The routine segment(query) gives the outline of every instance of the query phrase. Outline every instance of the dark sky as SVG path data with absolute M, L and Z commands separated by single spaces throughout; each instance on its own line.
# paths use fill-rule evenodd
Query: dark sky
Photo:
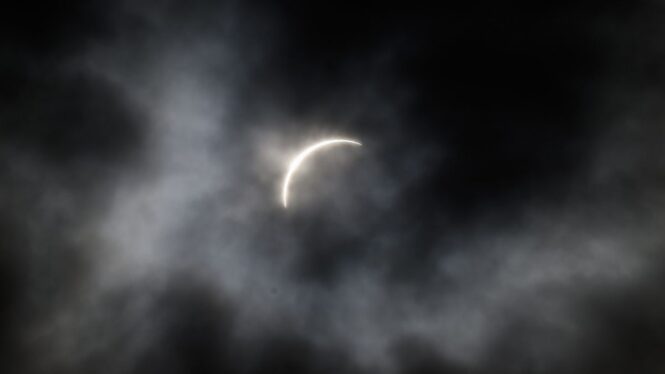
M 524 2 L 452 2 L 429 8 L 415 2 L 217 1 L 75 1 L 23 2 L 0 11 L 0 372 L 9 374 L 388 373 L 406 374 L 565 373 L 665 373 L 665 33 L 665 5 L 656 1 Z M 289 209 L 282 208 L 279 190 L 290 159 L 303 147 L 330 136 L 360 139 L 364 146 L 324 151 L 308 159 L 294 181 Z

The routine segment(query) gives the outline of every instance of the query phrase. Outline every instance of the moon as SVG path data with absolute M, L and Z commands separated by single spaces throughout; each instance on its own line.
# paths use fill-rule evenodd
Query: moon
M 293 176 L 305 159 L 317 151 L 331 146 L 342 145 L 362 146 L 362 145 L 359 141 L 347 139 L 326 139 L 328 140 L 323 140 L 307 147 L 296 156 L 292 160 L 289 165 L 288 170 L 284 179 L 282 190 L 282 202 L 285 209 L 288 205 L 289 190 L 289 186 Z

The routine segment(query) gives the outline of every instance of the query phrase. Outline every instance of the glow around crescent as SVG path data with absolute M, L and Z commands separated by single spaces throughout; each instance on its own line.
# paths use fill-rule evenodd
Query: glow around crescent
M 329 139 L 321 141 L 306 148 L 302 151 L 291 161 L 283 184 L 282 193 L 282 199 L 284 207 L 286 208 L 288 204 L 289 185 L 294 174 L 306 158 L 318 150 L 333 145 L 340 145 L 344 144 L 358 146 L 362 145 L 359 141 L 344 139 Z

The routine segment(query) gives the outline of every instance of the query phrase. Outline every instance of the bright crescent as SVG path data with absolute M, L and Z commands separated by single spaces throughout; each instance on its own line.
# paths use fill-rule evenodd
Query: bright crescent
M 329 140 L 324 140 L 308 147 L 301 152 L 291 161 L 283 184 L 282 193 L 283 206 L 286 208 L 288 203 L 289 184 L 294 174 L 306 158 L 318 150 L 333 145 L 340 145 L 344 144 L 358 146 L 363 145 L 359 142 L 354 140 L 342 139 L 327 139 Z

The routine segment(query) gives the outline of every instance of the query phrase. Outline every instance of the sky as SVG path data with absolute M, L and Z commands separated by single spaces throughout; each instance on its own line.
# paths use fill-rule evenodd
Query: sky
M 517 2 L 452 2 L 430 7 L 414 3 L 282 1 L 71 0 L 65 3 L 25 1 L 0 12 L 0 315 L 0 372 L 21 374 L 376 373 L 397 374 L 576 373 L 665 373 L 665 146 L 665 4 L 654 0 L 525 3 Z M 327 138 L 357 139 L 363 147 L 334 147 L 312 154 L 293 177 L 287 210 L 281 203 L 281 187 L 290 161 L 307 146 Z

